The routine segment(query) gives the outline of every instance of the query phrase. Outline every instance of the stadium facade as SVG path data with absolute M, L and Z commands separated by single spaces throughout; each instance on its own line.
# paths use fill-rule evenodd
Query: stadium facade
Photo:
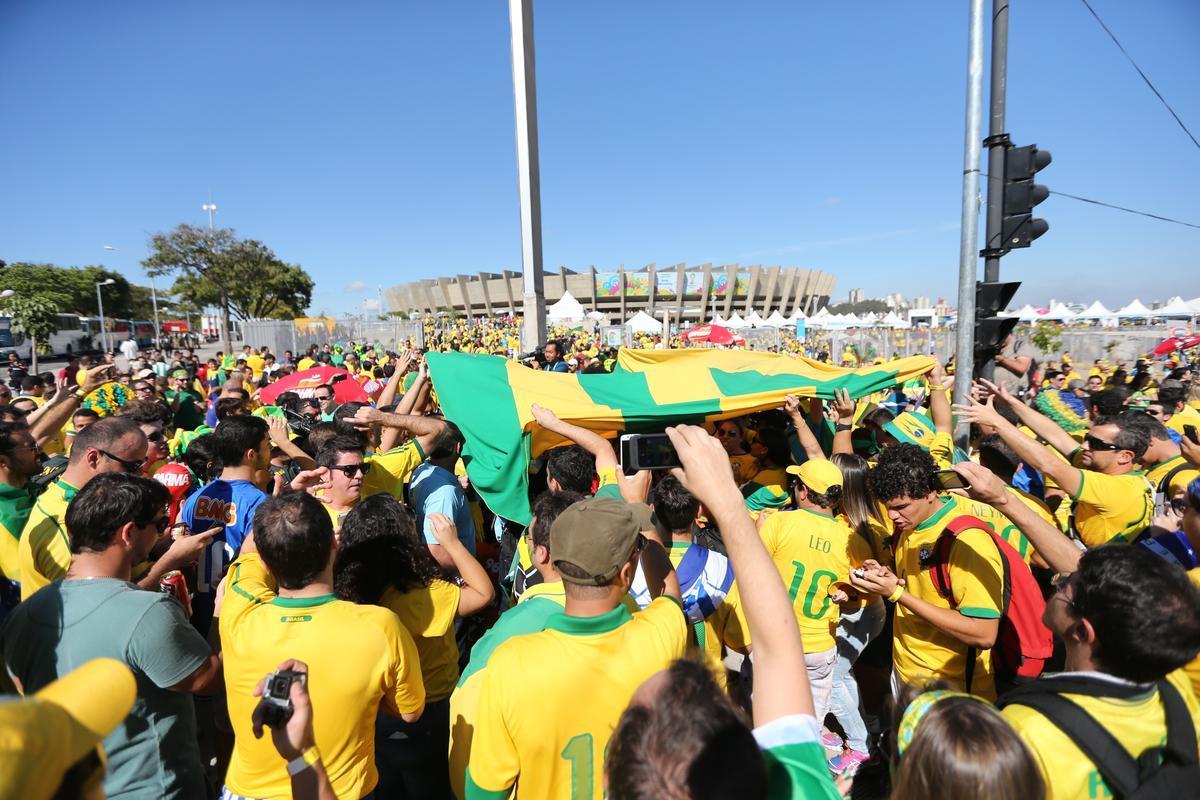
M 805 268 L 754 265 L 688 266 L 682 263 L 665 268 L 652 264 L 636 270 L 598 270 L 594 266 L 580 272 L 562 267 L 557 273 L 546 271 L 543 285 L 548 306 L 568 292 L 589 309 L 624 320 L 641 309 L 659 318 L 667 310 L 675 320 L 693 321 L 710 318 L 714 312 L 726 318 L 736 312 L 744 316 L 754 311 L 764 318 L 777 309 L 786 317 L 798 310 L 809 315 L 828 302 L 836 283 L 833 274 Z M 519 315 L 523 305 L 522 273 L 504 269 L 502 273 L 465 274 L 414 281 L 389 288 L 384 292 L 390 311 L 417 315 L 444 312 L 474 316 Z

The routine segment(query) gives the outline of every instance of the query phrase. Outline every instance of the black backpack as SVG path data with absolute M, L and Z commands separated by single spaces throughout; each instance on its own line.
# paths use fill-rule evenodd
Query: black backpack
M 1112 686 L 1096 681 L 1065 677 L 1045 678 L 1009 693 L 1000 699 L 1000 707 L 1017 704 L 1035 709 L 1065 733 L 1096 767 L 1115 800 L 1181 800 L 1197 796 L 1200 786 L 1200 763 L 1195 726 L 1184 699 L 1176 688 L 1165 679 L 1157 682 L 1157 690 L 1164 707 L 1167 732 L 1165 744 L 1147 748 L 1135 760 L 1115 737 L 1078 704 L 1063 696 L 1062 692 L 1095 696 L 1113 696 Z

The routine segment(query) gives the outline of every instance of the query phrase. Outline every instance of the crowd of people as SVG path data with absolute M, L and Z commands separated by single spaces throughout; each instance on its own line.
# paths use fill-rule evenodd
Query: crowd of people
M 784 397 L 778 408 L 665 428 L 678 467 L 633 472 L 620 462 L 614 432 L 582 427 L 535 403 L 534 423 L 566 442 L 529 463 L 531 521 L 498 519 L 472 485 L 463 432 L 442 411 L 421 351 L 351 341 L 282 354 L 250 346 L 205 360 L 189 349 L 74 360 L 56 374 L 11 374 L 0 395 L 0 652 L 12 697 L 0 702 L 0 797 L 219 798 L 223 800 L 445 798 L 996 798 L 1195 797 L 1200 790 L 1200 376 L 1183 360 L 1041 364 L 1016 340 L 966 397 L 950 396 L 951 365 L 935 364 L 925 377 L 869 396 Z M 616 352 L 585 332 L 571 332 L 523 360 L 544 372 L 611 371 Z M 517 356 L 511 320 L 426 333 L 427 348 Z

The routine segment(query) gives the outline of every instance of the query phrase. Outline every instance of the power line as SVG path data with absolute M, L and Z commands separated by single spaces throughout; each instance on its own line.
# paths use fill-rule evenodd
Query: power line
M 1192 223 L 1151 213 L 1128 208 L 1092 199 L 1082 197 L 1054 190 L 1049 190 L 1052 195 L 1060 196 L 1091 204 L 1146 217 L 1166 222 L 1177 224 L 1191 228 L 1200 229 L 1200 224 Z
M 1200 149 L 1200 143 L 1176 112 L 1150 80 L 1145 73 L 1126 50 L 1117 38 L 1099 16 L 1087 0 L 1080 0 L 1102 28 L 1106 32 L 1122 53 L 1129 61 L 1147 85 L 1161 102 L 1198 149 Z

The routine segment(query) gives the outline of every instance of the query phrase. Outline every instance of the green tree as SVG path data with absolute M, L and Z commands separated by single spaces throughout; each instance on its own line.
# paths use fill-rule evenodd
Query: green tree
M 1062 325 L 1048 321 L 1039 321 L 1034 325 L 1030 339 L 1040 351 L 1047 354 L 1056 353 L 1062 348 Z
M 39 342 L 47 342 L 49 338 L 57 329 L 56 315 L 59 311 L 59 307 L 53 299 L 34 293 L 18 293 L 4 300 L 4 309 L 12 318 L 12 326 L 15 332 L 22 333 L 31 340 L 31 369 L 34 374 L 38 371 L 38 356 Z
M 193 307 L 215 305 L 222 309 L 223 345 L 229 353 L 229 320 L 231 312 L 242 320 L 254 318 L 290 318 L 301 315 L 311 300 L 314 283 L 301 266 L 284 263 L 264 244 L 255 240 L 240 240 L 232 229 L 211 230 L 184 224 L 169 232 L 152 235 L 150 242 L 151 255 L 141 263 L 152 276 L 175 276 L 173 290 L 182 305 Z
M 889 309 L 885 301 L 879 300 L 869 299 L 854 303 L 845 302 L 829 306 L 828 310 L 832 314 L 840 314 L 853 313 L 859 316 L 865 315 L 867 313 L 874 313 L 878 315 L 886 315 Z
M 16 262 L 0 271 L 0 290 L 11 289 L 18 295 L 36 295 L 55 303 L 60 313 L 77 313 L 84 316 L 98 315 L 96 284 L 108 279 L 114 280 L 114 284 L 104 287 L 105 310 L 107 315 L 120 318 L 139 317 L 132 302 L 136 289 L 120 274 L 100 266 L 74 267 L 60 267 L 55 265 Z

